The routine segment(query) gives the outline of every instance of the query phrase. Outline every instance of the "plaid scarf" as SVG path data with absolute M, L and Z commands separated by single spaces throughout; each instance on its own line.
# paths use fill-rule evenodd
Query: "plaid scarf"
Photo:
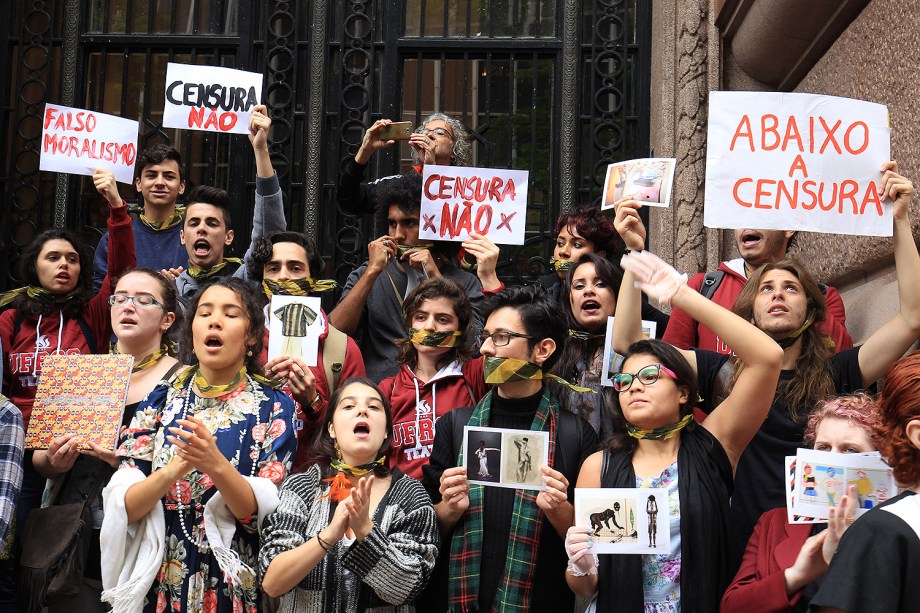
M 484 356 L 484 379 L 487 384 L 500 384 L 511 381 L 550 379 L 575 392 L 588 393 L 597 393 L 593 389 L 576 385 L 559 376 L 549 373 L 544 373 L 540 366 L 520 359 L 494 356 Z
M 168 230 L 176 226 L 182 222 L 185 209 L 185 207 L 176 207 L 172 216 L 168 219 L 161 222 L 151 220 L 142 213 L 139 214 L 139 220 L 147 227 L 156 232 L 160 232 Z
M 307 295 L 311 293 L 322 293 L 333 289 L 337 286 L 337 282 L 333 280 L 318 280 L 308 277 L 277 281 L 276 280 L 264 279 L 262 283 L 263 293 L 270 298 L 275 295 Z
M 537 491 L 517 489 L 512 513 L 505 569 L 493 605 L 493 611 L 529 611 L 531 604 L 531 590 L 542 523 L 540 510 L 536 504 Z M 483 486 L 473 484 L 469 492 L 470 505 L 454 532 L 451 545 L 449 572 L 449 611 L 470 611 L 478 609 L 480 582 L 480 569 L 483 539 L 483 516 L 484 494 Z M 544 385 L 541 400 L 530 429 L 536 431 L 549 431 L 549 466 L 553 467 L 559 410 L 552 400 L 549 389 Z M 490 408 L 493 391 L 489 391 L 477 405 L 468 422 L 468 426 L 488 426 L 490 419 Z M 461 445 L 457 465 L 462 463 L 464 451 Z
M 187 271 L 190 276 L 198 282 L 218 274 L 229 264 L 233 264 L 238 267 L 242 265 L 243 261 L 239 258 L 225 258 L 223 261 L 208 269 L 204 269 L 190 262 L 188 265 Z

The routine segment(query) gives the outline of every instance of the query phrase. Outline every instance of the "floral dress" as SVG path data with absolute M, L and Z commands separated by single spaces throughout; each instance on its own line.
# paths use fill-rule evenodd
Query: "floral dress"
M 175 455 L 175 448 L 166 438 L 174 421 L 190 415 L 200 419 L 215 437 L 218 448 L 241 475 L 265 477 L 279 485 L 288 473 L 296 453 L 296 438 L 293 426 L 294 405 L 287 395 L 247 378 L 246 385 L 229 394 L 215 398 L 199 398 L 187 382 L 183 385 L 173 383 L 184 379 L 180 377 L 172 382 L 160 382 L 140 405 L 119 446 L 125 462 L 148 475 L 167 464 Z M 228 585 L 207 542 L 203 525 L 204 506 L 217 490 L 208 474 L 194 470 L 174 484 L 163 499 L 166 525 L 166 548 L 162 566 L 146 598 L 144 611 L 160 613 L 164 611 L 255 613 L 261 608 L 257 577 L 243 570 L 241 585 Z M 257 569 L 259 542 L 256 519 L 254 515 L 244 521 L 238 521 L 230 546 L 250 569 Z
M 680 537 L 680 509 L 678 489 L 678 466 L 676 460 L 657 477 L 647 478 L 636 476 L 636 488 L 665 488 L 668 492 L 670 520 L 670 553 L 642 555 L 642 570 L 645 607 L 645 613 L 680 613 L 680 578 L 681 574 Z

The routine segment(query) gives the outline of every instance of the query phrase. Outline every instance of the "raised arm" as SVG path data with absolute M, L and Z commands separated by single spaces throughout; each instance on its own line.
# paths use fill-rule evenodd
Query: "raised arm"
M 629 254 L 623 258 L 622 267 L 634 274 L 642 290 L 660 301 L 678 306 L 694 319 L 712 330 L 732 348 L 744 365 L 727 399 L 713 411 L 703 424 L 721 443 L 734 467 L 743 451 L 759 428 L 767 414 L 773 399 L 773 395 L 779 376 L 783 351 L 775 341 L 753 325 L 689 288 L 686 284 L 686 278 L 654 254 L 643 252 Z M 623 286 L 629 282 L 625 276 Z
M 615 310 L 615 322 L 612 341 L 614 350 L 622 355 L 626 353 L 630 345 L 642 339 L 641 311 L 642 307 L 641 291 L 635 286 L 635 276 L 624 270 L 625 274 L 621 283 Z M 629 251 L 641 251 L 645 248 L 646 230 L 639 214 L 642 204 L 627 197 L 615 202 L 615 216 L 614 225 Z
M 268 134 L 272 123 L 267 114 L 267 108 L 263 105 L 257 105 L 253 111 L 249 127 L 249 138 L 253 149 L 257 173 L 255 198 L 251 239 L 244 258 L 244 263 L 248 261 L 255 243 L 262 236 L 285 230 L 287 226 L 283 208 L 283 195 L 277 175 L 273 169 L 268 148 Z
M 909 216 L 909 206 L 914 193 L 914 187 L 911 181 L 897 173 L 897 164 L 890 160 L 882 166 L 883 176 L 880 192 L 883 200 L 894 200 L 894 237 L 894 255 L 900 307 L 897 313 L 868 339 L 859 351 L 858 360 L 864 385 L 869 385 L 882 376 L 892 363 L 901 357 L 920 336 L 920 255 L 913 237 Z
M 388 119 L 382 119 L 377 121 L 365 132 L 361 146 L 353 159 L 348 161 L 340 175 L 336 192 L 336 200 L 340 207 L 348 213 L 359 215 L 373 212 L 373 205 L 372 196 L 373 186 L 363 183 L 365 170 L 374 153 L 395 143 L 393 140 L 384 141 L 379 138 L 379 129 L 393 122 Z

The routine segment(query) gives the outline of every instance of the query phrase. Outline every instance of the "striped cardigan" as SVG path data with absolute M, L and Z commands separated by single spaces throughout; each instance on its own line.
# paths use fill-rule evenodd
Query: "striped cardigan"
M 416 611 L 412 603 L 424 587 L 437 560 L 439 536 L 435 513 L 430 498 L 419 482 L 394 469 L 390 487 L 374 512 L 374 528 L 362 542 L 355 541 L 349 548 L 341 540 L 296 587 L 282 598 L 280 613 L 321 613 L 325 611 L 344 611 L 408 613 Z M 323 482 L 320 465 L 313 465 L 304 473 L 292 475 L 285 480 L 280 491 L 280 505 L 264 522 L 259 562 L 262 575 L 276 555 L 300 546 L 328 525 L 335 508 L 328 498 L 321 498 L 328 490 L 328 484 Z

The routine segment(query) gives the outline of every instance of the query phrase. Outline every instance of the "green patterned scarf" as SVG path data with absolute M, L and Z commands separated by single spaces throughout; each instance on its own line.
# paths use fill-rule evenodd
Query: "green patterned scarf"
M 11 303 L 20 295 L 26 293 L 30 298 L 50 301 L 56 304 L 62 304 L 81 294 L 83 290 L 78 288 L 64 294 L 55 294 L 39 286 L 25 286 L 0 294 L 0 308 L 5 307 Z
M 192 278 L 199 282 L 203 280 L 219 274 L 224 268 L 231 264 L 235 265 L 238 267 L 242 265 L 243 261 L 239 258 L 225 258 L 223 261 L 208 269 L 204 269 L 190 262 L 188 263 L 187 271 Z
M 461 331 L 442 331 L 420 330 L 410 327 L 408 340 L 413 343 L 416 343 L 421 345 L 445 348 L 452 348 L 457 346 L 460 337 L 462 333 Z
M 275 281 L 277 280 L 264 279 L 262 285 L 263 291 L 268 298 L 270 298 L 275 295 L 288 295 L 295 296 L 326 292 L 337 287 L 337 282 L 333 280 L 318 280 L 308 277 L 303 277 L 294 279 Z
M 168 219 L 164 221 L 154 221 L 148 218 L 142 212 L 139 216 L 140 222 L 155 232 L 162 232 L 170 229 L 180 224 L 183 220 L 183 214 L 185 210 L 185 207 L 176 207 L 172 216 Z
M 511 518 L 505 569 L 493 602 L 493 610 L 505 612 L 530 610 L 532 585 L 541 530 L 541 512 L 536 503 L 537 491 L 517 489 Z M 471 484 L 469 494 L 470 506 L 455 528 L 451 544 L 449 571 L 449 612 L 478 610 L 483 533 L 484 486 Z M 548 465 L 553 467 L 559 411 L 545 385 L 530 430 L 549 432 Z M 490 391 L 476 406 L 468 422 L 468 426 L 488 426 L 490 421 L 490 409 L 493 391 Z M 462 464 L 464 451 L 461 445 L 457 463 Z

